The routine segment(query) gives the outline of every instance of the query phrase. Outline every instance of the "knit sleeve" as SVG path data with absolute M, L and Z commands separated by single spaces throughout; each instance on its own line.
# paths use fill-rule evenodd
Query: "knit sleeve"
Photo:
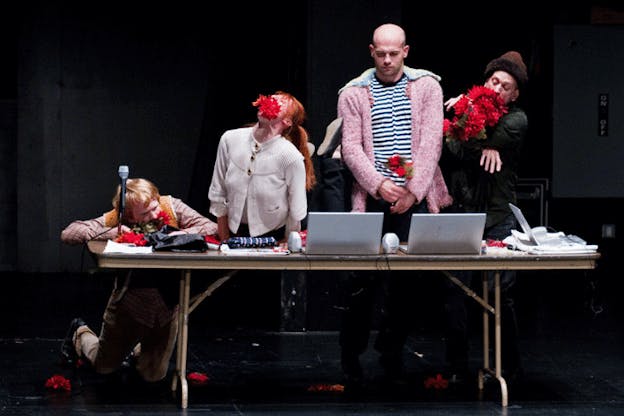
M 229 158 L 226 137 L 227 132 L 221 137 L 217 151 L 217 155 L 212 177 L 211 184 L 209 190 L 208 197 L 210 201 L 210 213 L 218 217 L 226 216 L 228 212 L 227 205 L 227 190 L 225 186 L 225 176 L 227 171 Z
M 306 216 L 307 212 L 306 176 L 303 158 L 298 158 L 287 166 L 285 171 L 288 185 L 288 195 L 289 213 L 286 224 L 286 236 L 292 231 L 299 231 L 301 227 L 299 222 Z
M 195 210 L 177 198 L 171 197 L 171 205 L 177 218 L 178 224 L 180 229 L 190 234 L 212 235 L 217 233 L 217 224 L 200 214 Z
M 442 150 L 443 140 L 442 136 L 444 115 L 443 110 L 443 96 L 441 86 L 435 78 L 427 76 L 419 79 L 410 84 L 412 105 L 412 157 L 415 175 L 407 184 L 408 189 L 421 201 L 427 196 L 436 175 L 439 169 L 438 165 Z
M 376 170 L 373 161 L 373 141 L 370 114 L 370 103 L 368 95 L 368 89 L 360 87 L 349 87 L 341 94 L 338 101 L 338 115 L 343 118 L 341 147 L 343 159 L 359 185 L 371 195 L 375 196 L 385 177 Z
M 521 110 L 514 106 L 509 112 L 501 118 L 499 122 L 494 128 L 490 136 L 483 145 L 483 147 L 491 147 L 498 150 L 514 150 L 519 148 L 527 132 L 528 124 L 526 114 Z
M 61 241 L 66 244 L 75 245 L 87 242 L 94 239 L 97 240 L 103 240 L 114 239 L 117 235 L 117 226 L 109 227 L 105 226 L 104 216 L 103 216 L 89 220 L 77 220 L 68 225 L 61 233 Z

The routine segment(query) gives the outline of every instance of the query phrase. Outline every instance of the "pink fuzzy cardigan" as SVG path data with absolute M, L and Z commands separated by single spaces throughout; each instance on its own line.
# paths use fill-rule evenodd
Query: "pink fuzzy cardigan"
M 406 182 L 406 186 L 416 197 L 418 202 L 426 198 L 429 212 L 436 213 L 453 202 L 449 193 L 438 164 L 442 149 L 443 103 L 442 90 L 438 81 L 432 76 L 422 76 L 408 82 L 406 92 L 410 98 L 412 115 L 412 158 L 414 165 L 414 177 Z M 352 198 L 353 211 L 365 211 L 367 193 L 379 199 L 378 190 L 385 177 L 375 169 L 374 164 L 371 112 L 372 98 L 368 85 L 354 85 L 342 89 L 338 101 L 338 115 L 343 118 L 342 133 L 342 157 L 356 180 L 353 187 Z

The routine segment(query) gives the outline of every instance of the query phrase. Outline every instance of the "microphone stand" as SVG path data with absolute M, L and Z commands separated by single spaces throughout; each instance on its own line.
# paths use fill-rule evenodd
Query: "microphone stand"
M 118 226 L 117 235 L 120 236 L 121 232 L 122 220 L 125 207 L 124 208 L 125 203 L 121 202 L 124 197 L 124 195 L 122 195 L 122 190 L 120 186 L 120 202 L 119 209 L 118 222 Z
M 122 218 L 125 210 L 126 200 L 125 202 L 126 194 L 126 181 L 129 175 L 129 171 L 128 166 L 124 165 L 120 165 L 118 169 L 118 173 L 120 178 L 119 202 L 118 217 L 118 236 L 121 235 Z

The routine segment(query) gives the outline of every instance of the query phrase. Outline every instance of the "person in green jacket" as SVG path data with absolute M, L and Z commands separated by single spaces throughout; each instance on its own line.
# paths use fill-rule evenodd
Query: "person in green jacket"
M 515 217 L 509 207 L 509 203 L 517 203 L 515 190 L 521 146 L 529 127 L 526 113 L 516 103 L 528 81 L 527 68 L 520 54 L 515 51 L 509 51 L 488 63 L 485 70 L 485 87 L 495 91 L 504 102 L 508 111 L 500 117 L 495 125 L 486 128 L 486 139 L 446 140 L 442 168 L 454 200 L 454 210 L 462 212 L 485 212 L 487 216 L 483 239 L 502 240 L 511 234 L 511 230 L 517 228 Z M 466 376 L 468 372 L 468 321 L 466 307 L 466 295 L 460 288 L 448 280 L 445 301 L 446 323 L 446 358 L 450 379 Z M 516 271 L 501 271 L 501 318 L 503 322 L 502 344 L 503 374 L 508 378 L 514 378 L 522 372 L 517 342 L 517 326 L 513 298 L 511 292 L 516 279 Z M 471 284 L 473 272 L 453 272 L 466 286 Z M 460 96 L 445 101 L 446 111 L 450 110 L 459 100 Z M 493 286 L 493 273 L 490 273 L 490 286 Z

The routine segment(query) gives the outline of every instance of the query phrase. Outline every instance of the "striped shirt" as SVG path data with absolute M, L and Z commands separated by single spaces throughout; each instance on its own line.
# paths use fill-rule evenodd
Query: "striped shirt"
M 411 104 L 406 92 L 408 77 L 404 74 L 397 83 L 389 85 L 383 84 L 374 76 L 370 86 L 374 104 L 371 110 L 374 153 L 376 170 L 394 181 L 398 185 L 405 184 L 405 178 L 400 177 L 391 171 L 386 165 L 390 157 L 397 154 L 407 161 L 411 161 Z

